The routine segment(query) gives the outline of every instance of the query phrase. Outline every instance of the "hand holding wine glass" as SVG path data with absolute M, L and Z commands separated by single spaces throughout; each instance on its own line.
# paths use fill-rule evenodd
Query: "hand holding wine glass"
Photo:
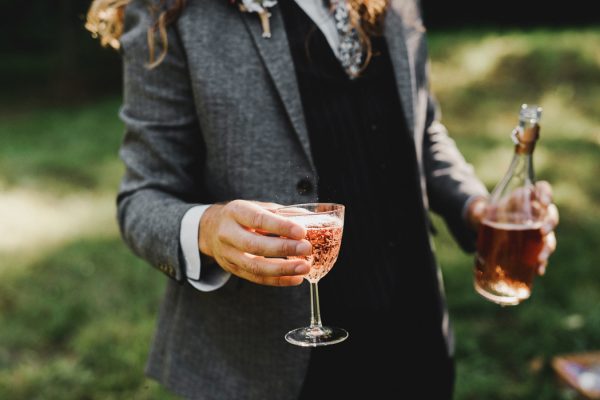
M 307 229 L 297 222 L 274 213 L 270 210 L 281 205 L 270 203 L 265 203 L 241 200 L 235 200 L 225 204 L 215 204 L 208 208 L 201 219 L 199 229 L 199 250 L 206 256 L 212 257 L 225 270 L 239 277 L 255 283 L 274 286 L 288 286 L 299 285 L 303 280 L 303 276 L 309 272 L 310 266 L 309 262 L 301 257 L 311 255 L 311 245 L 305 238 Z M 296 258 L 285 259 L 289 256 L 295 256 Z

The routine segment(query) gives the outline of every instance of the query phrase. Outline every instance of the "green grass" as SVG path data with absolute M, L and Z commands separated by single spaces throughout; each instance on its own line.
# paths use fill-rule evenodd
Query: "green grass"
M 443 120 L 467 158 L 490 189 L 501 177 L 513 153 L 509 135 L 522 102 L 539 102 L 544 108 L 541 137 L 534 158 L 538 177 L 552 182 L 562 220 L 557 230 L 558 246 L 545 276 L 537 278 L 532 297 L 517 307 L 499 307 L 480 298 L 472 289 L 472 256 L 463 254 L 449 236 L 441 220 L 434 220 L 441 233 L 435 238 L 456 337 L 457 381 L 456 400 L 515 399 L 547 400 L 576 398 L 557 383 L 549 362 L 560 353 L 600 349 L 600 252 L 600 167 L 600 30 L 580 30 L 516 32 L 472 31 L 430 34 L 433 87 L 445 114 Z M 112 219 L 85 236 L 63 234 L 63 240 L 24 244 L 15 248 L 1 247 L 4 239 L 0 234 L 0 399 L 161 399 L 174 398 L 142 375 L 165 278 L 129 252 L 119 238 Z M 34 207 L 36 195 L 57 203 L 81 194 L 111 199 L 123 169 L 117 156 L 123 128 L 116 116 L 120 100 L 115 98 L 72 107 L 9 107 L 10 112 L 0 113 L 0 208 L 10 193 L 18 193 Z M 52 224 L 29 220 L 35 229 L 45 231 L 50 240 L 55 236 Z
M 76 241 L 49 254 L 40 261 L 12 268 L 2 274 L 0 285 L 0 393 L 1 399 L 104 399 L 165 398 L 166 394 L 159 386 L 144 378 L 143 369 L 164 280 L 133 255 L 118 238 L 83 241 Z
M 52 107 L 29 110 L 25 109 L 6 115 L 0 114 L 0 186 L 35 188 L 55 192 L 61 192 L 79 190 L 115 190 L 122 169 L 117 154 L 123 128 L 117 116 L 119 101 L 115 99 L 109 99 L 84 106 Z

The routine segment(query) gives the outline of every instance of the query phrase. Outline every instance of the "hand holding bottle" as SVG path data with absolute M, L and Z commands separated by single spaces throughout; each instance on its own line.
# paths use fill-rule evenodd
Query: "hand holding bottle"
M 536 183 L 534 177 L 533 154 L 540 130 L 541 107 L 523 104 L 519 114 L 519 122 L 512 133 L 512 139 L 515 146 L 514 156 L 507 172 L 494 189 L 486 203 L 479 201 L 471 205 L 469 216 L 479 222 L 474 274 L 474 283 L 476 291 L 487 299 L 502 305 L 515 305 L 530 297 L 535 276 L 545 272 L 549 257 L 556 247 L 556 239 L 554 229 L 558 222 L 558 211 L 552 200 L 552 189 L 549 183 L 544 181 Z
M 532 213 L 535 219 L 542 222 L 540 227 L 544 245 L 538 256 L 539 266 L 537 272 L 540 276 L 544 274 L 550 255 L 555 251 L 557 243 L 554 230 L 559 222 L 559 214 L 557 206 L 553 203 L 552 186 L 546 181 L 539 181 L 535 183 L 534 189 L 525 194 L 523 190 L 517 190 L 504 201 L 499 204 L 488 204 L 488 199 L 483 197 L 478 198 L 473 200 L 469 206 L 467 217 L 474 230 L 478 231 L 484 215 L 493 216 L 510 212 L 514 212 L 521 209 L 526 202 L 524 197 L 528 195 L 530 200 L 529 201 L 532 207 Z
M 543 235 L 544 247 L 538 257 L 540 264 L 537 273 L 542 276 L 545 272 L 549 257 L 555 251 L 557 243 L 556 237 L 554 231 L 559 222 L 559 212 L 557 206 L 553 203 L 552 188 L 548 182 L 544 181 L 538 181 L 536 185 L 537 201 L 539 205 L 539 213 L 542 221 L 541 232 Z

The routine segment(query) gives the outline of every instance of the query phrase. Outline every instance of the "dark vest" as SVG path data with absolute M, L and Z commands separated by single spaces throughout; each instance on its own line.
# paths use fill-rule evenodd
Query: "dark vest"
M 318 201 L 346 204 L 346 212 L 342 246 L 338 260 L 331 271 L 319 282 L 321 310 L 324 325 L 340 326 L 350 331 L 349 339 L 344 343 L 313 351 L 306 387 L 332 388 L 337 398 L 343 393 L 341 386 L 347 387 L 349 396 L 364 385 L 384 386 L 391 390 L 401 388 L 397 370 L 382 373 L 382 361 L 389 359 L 396 363 L 436 365 L 433 369 L 440 379 L 448 379 L 450 369 L 441 328 L 442 309 L 436 273 L 431 261 L 432 255 L 423 214 L 414 144 L 404 118 L 385 37 L 372 37 L 373 58 L 361 76 L 353 80 L 347 76 L 322 33 L 294 0 L 280 0 L 279 4 L 283 15 L 309 135 L 312 154 L 318 175 Z M 307 324 L 309 298 L 307 289 Z

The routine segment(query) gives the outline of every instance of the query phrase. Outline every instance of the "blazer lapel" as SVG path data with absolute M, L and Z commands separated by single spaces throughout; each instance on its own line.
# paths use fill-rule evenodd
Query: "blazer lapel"
M 314 169 L 310 146 L 309 138 L 303 111 L 295 72 L 281 13 L 279 6 L 270 9 L 272 15 L 270 19 L 272 38 L 263 38 L 259 17 L 254 13 L 242 13 L 242 18 L 272 79 L 282 101 L 292 125 L 311 165 Z M 385 29 L 384 34 L 390 51 L 390 55 L 395 73 L 395 78 L 406 122 L 410 132 L 414 134 L 415 126 L 414 110 L 415 106 L 413 102 L 416 97 L 416 90 L 413 77 L 414 73 L 408 50 L 406 46 L 406 38 L 401 17 L 397 8 L 399 2 L 391 1 L 385 17 Z M 295 1 L 293 0 L 280 0 L 284 1 Z
M 394 7 L 400 2 L 390 1 L 390 5 L 386 13 L 384 24 L 384 35 L 389 48 L 390 56 L 394 69 L 396 83 L 400 98 L 406 122 L 410 131 L 414 136 L 415 130 L 415 123 L 414 112 L 415 106 L 413 102 L 416 97 L 416 89 L 414 79 L 413 60 L 410 60 L 410 54 L 407 48 L 406 39 L 403 22 L 398 10 Z
M 289 118 L 309 162 L 314 170 L 314 164 L 312 158 L 308 133 L 305 120 L 298 86 L 283 20 L 279 6 L 270 9 L 271 14 L 270 23 L 272 35 L 270 38 L 263 38 L 260 20 L 256 13 L 242 13 L 242 18 L 261 56 L 279 94 Z M 280 0 L 284 1 L 294 1 L 292 0 Z

